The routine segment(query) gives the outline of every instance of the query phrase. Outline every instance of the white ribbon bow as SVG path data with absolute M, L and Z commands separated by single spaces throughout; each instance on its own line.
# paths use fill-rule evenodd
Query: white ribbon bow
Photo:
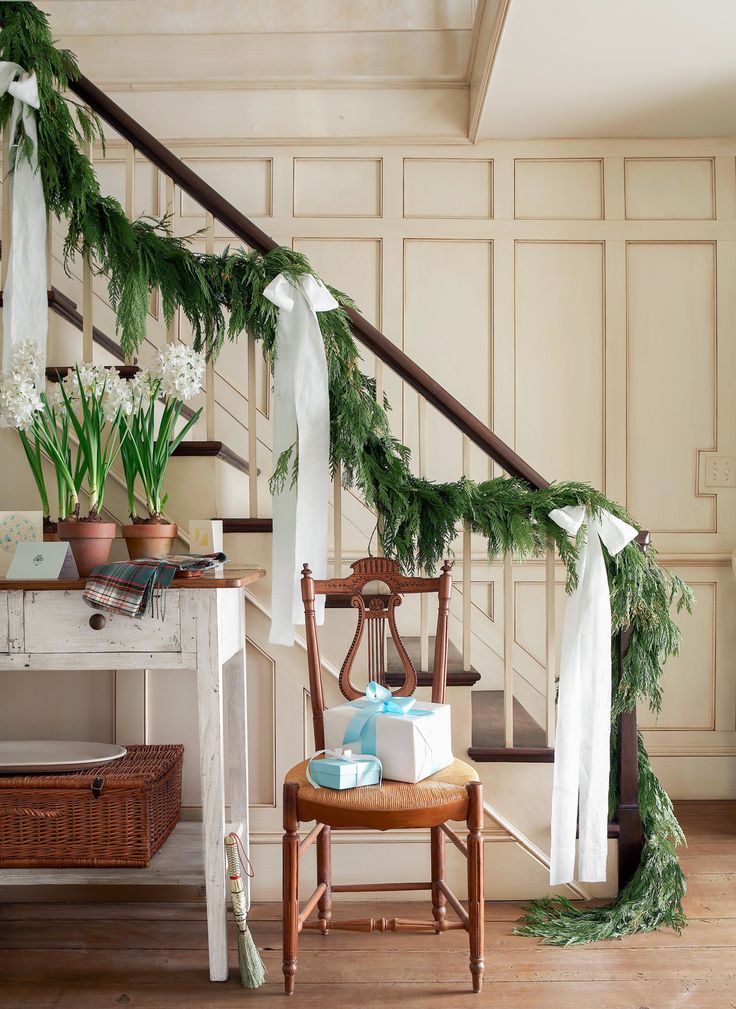
M 322 336 L 316 313 L 337 308 L 338 304 L 321 281 L 310 275 L 302 276 L 297 287 L 280 273 L 264 291 L 264 296 L 279 308 L 279 314 L 275 353 L 273 395 L 273 460 L 276 465 L 282 452 L 297 443 L 298 474 L 295 486 L 288 475 L 284 488 L 273 497 L 272 578 L 272 613 L 270 643 L 288 645 L 294 644 L 295 624 L 305 623 L 300 591 L 300 572 L 303 564 L 308 563 L 316 579 L 326 578 L 330 476 L 329 469 L 330 420 L 327 366 Z M 324 596 L 317 596 L 316 618 L 318 625 L 324 622 Z
M 573 536 L 587 522 L 577 560 L 577 586 L 567 602 L 563 634 L 560 668 L 552 805 L 550 881 L 552 885 L 567 883 L 574 879 L 575 845 L 579 803 L 579 880 L 597 882 L 606 880 L 611 701 L 611 616 L 609 587 L 601 540 L 611 555 L 619 553 L 637 534 L 637 530 L 605 510 L 587 519 L 584 506 L 570 506 L 550 512 L 550 518 Z
M 9 125 L 12 198 L 12 215 L 8 270 L 3 297 L 3 372 L 8 374 L 13 353 L 22 342 L 31 341 L 39 347 L 42 368 L 45 363 L 48 313 L 46 247 L 47 216 L 38 159 L 38 142 L 35 110 L 40 107 L 36 73 L 26 74 L 21 66 L 11 62 L 0 61 L 0 94 L 10 93 L 14 100 Z M 21 155 L 17 136 L 19 121 L 32 144 L 31 158 Z M 42 374 L 37 377 L 42 389 L 44 380 Z

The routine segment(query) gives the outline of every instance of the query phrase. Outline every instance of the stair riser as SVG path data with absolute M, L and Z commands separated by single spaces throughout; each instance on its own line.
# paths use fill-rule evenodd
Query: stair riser
M 248 477 L 225 461 L 215 457 L 175 457 L 171 459 L 167 473 L 166 484 L 169 495 L 167 511 L 176 522 L 188 529 L 190 519 L 208 519 L 219 515 L 232 513 L 234 509 L 242 509 L 243 502 L 247 501 Z

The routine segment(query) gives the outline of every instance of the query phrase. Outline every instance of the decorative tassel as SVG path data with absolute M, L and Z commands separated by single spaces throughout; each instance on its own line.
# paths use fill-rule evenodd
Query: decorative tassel
M 264 965 L 247 924 L 247 915 L 241 864 L 241 852 L 243 860 L 248 867 L 247 872 L 252 879 L 253 874 L 249 861 L 242 848 L 242 842 L 237 834 L 231 833 L 225 837 L 225 847 L 233 913 L 238 930 L 238 957 L 242 984 L 245 988 L 254 989 L 264 985 L 266 974 Z

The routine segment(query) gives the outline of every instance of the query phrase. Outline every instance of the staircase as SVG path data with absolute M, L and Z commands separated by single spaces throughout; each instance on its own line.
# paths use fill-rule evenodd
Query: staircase
M 451 612 L 449 676 L 455 746 L 479 766 L 486 790 L 489 839 L 511 842 L 544 871 L 551 768 L 540 767 L 553 761 L 557 628 L 559 623 L 556 596 L 564 579 L 562 564 L 551 555 L 542 561 L 516 565 L 511 558 L 490 565 L 466 528 L 456 541 L 456 585 Z M 203 420 L 177 451 L 170 478 L 171 516 L 184 530 L 189 517 L 222 517 L 228 556 L 237 561 L 269 564 L 271 525 L 267 480 L 271 469 L 269 420 L 263 402 L 259 403 L 258 350 L 252 338 L 243 336 L 239 353 L 247 359 L 247 388 L 237 389 L 225 365 L 209 364 Z M 540 489 L 548 482 L 382 333 L 355 311 L 350 312 L 356 337 L 376 358 L 418 394 L 419 468 L 426 469 L 428 404 L 461 434 L 462 471 L 469 473 L 471 444 L 500 470 Z M 195 200 L 206 212 L 210 237 L 215 219 L 246 246 L 266 253 L 277 244 L 174 155 L 85 77 L 72 84 L 72 91 L 164 176 L 169 208 L 177 188 Z M 90 270 L 83 269 L 75 282 L 81 286 L 82 313 L 73 299 L 52 285 L 48 308 L 63 330 L 52 346 L 59 362 L 80 356 L 71 332 L 81 333 L 84 354 L 132 373 L 135 368 L 122 360 L 109 307 L 102 306 L 107 333 L 92 320 L 98 301 Z M 608 835 L 617 840 L 618 887 L 629 880 L 639 861 L 641 830 L 637 802 L 636 715 L 632 710 L 621 717 L 619 756 L 619 805 Z M 249 599 L 249 639 L 262 656 L 279 669 L 279 682 L 274 678 L 274 709 L 293 721 L 302 715 L 307 668 L 302 652 L 267 645 L 269 581 L 254 587 Z M 378 519 L 352 492 L 341 487 L 338 473 L 333 489 L 331 562 L 335 576 L 344 572 L 348 562 L 365 553 Z M 404 640 L 418 672 L 420 692 L 428 687 L 434 642 L 428 632 L 434 621 L 425 601 L 413 611 L 407 603 Z M 148 350 L 163 341 L 187 340 L 181 321 L 167 331 L 152 313 Z M 260 811 L 263 833 L 278 836 L 278 786 L 271 806 Z M 400 663 L 391 642 L 387 654 L 386 683 L 400 683 Z M 336 614 L 340 628 L 333 642 L 337 656 L 352 614 Z M 496 896 L 528 896 L 533 893 L 510 893 L 491 887 Z M 332 673 L 330 644 L 328 638 L 324 667 Z M 125 172 L 132 173 L 136 162 L 129 156 Z M 573 887 L 573 896 L 588 896 L 583 888 Z M 377 373 L 378 396 L 383 390 L 381 371 Z M 286 700 L 280 674 L 291 692 Z M 622 637 L 619 651 L 622 656 L 628 643 Z M 282 760 L 274 761 L 277 779 Z

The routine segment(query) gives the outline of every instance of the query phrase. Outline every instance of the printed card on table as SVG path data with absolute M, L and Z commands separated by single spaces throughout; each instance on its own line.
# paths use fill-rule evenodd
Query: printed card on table
M 41 542 L 39 543 L 18 543 L 7 575 L 8 580 L 38 580 L 77 579 L 78 573 L 69 542 Z
M 43 513 L 39 511 L 0 511 L 0 577 L 6 577 L 17 545 L 22 542 L 42 544 L 43 538 Z
M 190 520 L 189 524 L 190 546 L 190 552 L 194 554 L 207 554 L 223 552 L 223 525 L 222 520 Z

